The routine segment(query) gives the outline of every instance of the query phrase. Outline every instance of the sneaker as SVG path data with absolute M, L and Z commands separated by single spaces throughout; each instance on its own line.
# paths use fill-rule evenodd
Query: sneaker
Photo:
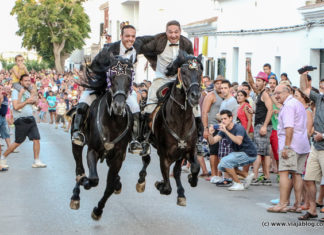
M 232 186 L 227 189 L 230 191 L 241 191 L 245 189 L 243 184 L 242 183 L 238 183 L 234 182 Z
M 261 185 L 261 181 L 260 183 L 259 179 L 253 179 L 250 185 L 257 186 Z
M 224 179 L 216 183 L 216 186 L 219 187 L 229 187 L 233 185 L 233 183 L 231 179 L 228 179 L 224 178 Z
M 7 164 L 7 160 L 5 159 L 0 159 L 0 163 L 1 167 L 5 168 L 9 168 L 9 166 Z
M 254 173 L 252 173 L 248 175 L 245 179 L 245 181 L 244 188 L 247 189 L 250 185 L 254 177 Z
M 265 186 L 271 186 L 272 184 L 271 180 L 269 179 L 263 178 L 265 179 L 260 182 L 260 183 Z
M 45 168 L 46 166 L 47 165 L 43 163 L 39 160 L 38 160 L 34 161 L 34 163 L 32 165 L 33 168 Z
M 281 199 L 273 199 L 269 202 L 273 205 L 275 205 L 279 204 L 280 200 Z
M 217 176 L 213 176 L 212 178 L 211 176 L 210 183 L 214 183 L 215 184 L 223 179 L 221 178 L 223 177 Z
M 11 153 L 19 153 L 19 151 L 17 150 L 15 150 Z
M 265 176 L 262 174 L 263 175 L 261 175 L 257 178 L 260 182 L 261 181 L 265 179 Z

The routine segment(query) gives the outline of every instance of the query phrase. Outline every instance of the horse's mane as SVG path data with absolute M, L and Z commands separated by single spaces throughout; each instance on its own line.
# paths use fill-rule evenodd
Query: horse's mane
M 201 55 L 197 57 L 191 54 L 189 54 L 182 50 L 181 51 L 180 49 L 179 54 L 176 59 L 167 66 L 165 75 L 168 76 L 173 76 L 178 73 L 178 68 L 180 68 L 183 64 L 189 60 L 191 60 L 196 59 L 197 61 L 200 65 L 202 70 L 203 70 L 203 66 L 201 60 Z
M 102 90 L 106 88 L 107 84 L 106 77 L 107 79 L 107 74 L 108 70 L 114 66 L 119 62 L 122 64 L 126 64 L 128 68 L 133 68 L 132 59 L 133 58 L 130 59 L 124 58 L 120 56 L 113 56 L 111 53 L 109 60 L 109 65 L 107 66 L 98 66 L 102 68 L 99 72 L 98 69 L 95 73 L 91 68 L 91 65 L 86 65 L 80 80 L 80 85 L 86 88 L 89 88 L 95 90 Z

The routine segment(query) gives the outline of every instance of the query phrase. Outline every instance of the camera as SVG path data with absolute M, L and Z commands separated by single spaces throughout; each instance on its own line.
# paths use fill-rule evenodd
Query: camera
M 317 67 L 309 66 L 305 66 L 303 67 L 299 69 L 298 68 L 298 73 L 301 74 L 302 74 L 307 71 L 312 71 L 317 69 Z

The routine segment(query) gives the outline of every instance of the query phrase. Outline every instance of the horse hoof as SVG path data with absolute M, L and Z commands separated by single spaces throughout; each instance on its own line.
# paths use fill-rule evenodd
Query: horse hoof
M 145 191 L 145 187 L 146 183 L 145 181 L 142 183 L 137 183 L 136 186 L 136 191 L 139 193 L 141 193 Z
M 182 206 L 186 206 L 186 198 L 184 197 L 178 197 L 177 200 L 177 205 Z
M 196 187 L 198 182 L 198 178 L 196 177 L 194 178 L 191 173 L 190 175 L 189 173 L 188 178 L 188 182 L 190 183 L 191 187 Z
M 93 220 L 97 221 L 100 220 L 101 216 L 102 215 L 97 216 L 93 211 L 91 215 L 91 216 Z
M 115 194 L 120 194 L 122 190 L 121 187 L 119 190 L 115 190 L 114 193 Z
M 80 206 L 80 200 L 71 200 L 70 204 L 70 208 L 74 210 L 78 210 Z

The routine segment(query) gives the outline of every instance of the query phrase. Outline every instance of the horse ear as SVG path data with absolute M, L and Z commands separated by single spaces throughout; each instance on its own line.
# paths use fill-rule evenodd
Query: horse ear
M 132 64 L 133 64 L 133 60 L 134 58 L 132 54 L 130 58 L 131 59 L 129 59 Z
M 200 62 L 202 62 L 202 54 L 200 54 L 197 58 L 199 61 Z

